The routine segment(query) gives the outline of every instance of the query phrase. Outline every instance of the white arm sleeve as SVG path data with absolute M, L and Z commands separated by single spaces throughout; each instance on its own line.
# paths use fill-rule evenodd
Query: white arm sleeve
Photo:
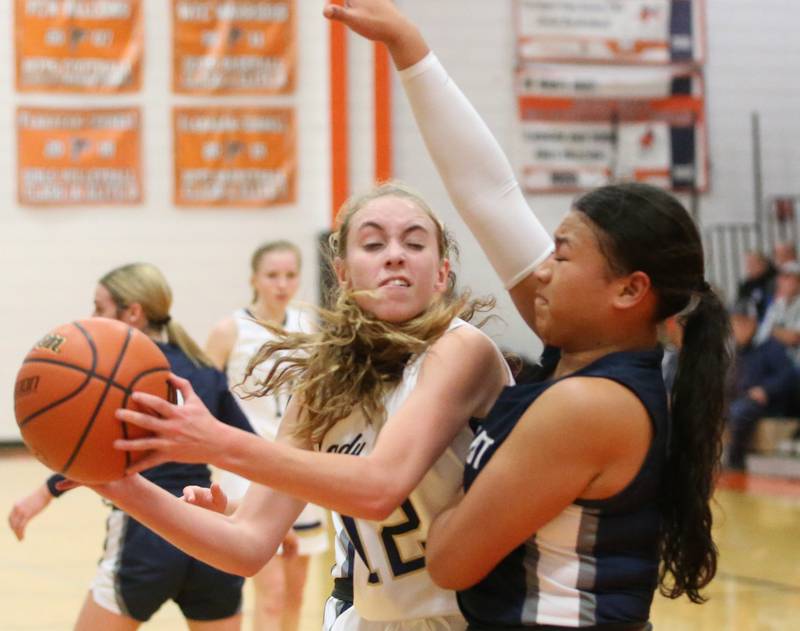
M 400 72 L 400 77 L 425 143 L 455 207 L 477 239 L 506 288 L 510 289 L 524 278 L 553 251 L 552 240 L 528 205 L 505 155 L 485 123 L 450 77 L 432 52 L 418 63 Z

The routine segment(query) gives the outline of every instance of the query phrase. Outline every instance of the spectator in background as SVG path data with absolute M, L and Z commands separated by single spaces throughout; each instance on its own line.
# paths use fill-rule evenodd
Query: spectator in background
M 760 251 L 753 250 L 746 253 L 745 258 L 745 278 L 739 283 L 736 297 L 737 301 L 746 300 L 752 301 L 756 307 L 759 321 L 762 320 L 773 295 L 777 270 L 772 261 Z
M 781 266 L 778 273 L 774 298 L 767 310 L 755 337 L 755 342 L 760 345 L 770 337 L 775 338 L 787 347 L 796 365 L 800 366 L 800 262 L 790 261 Z
M 752 302 L 744 300 L 736 302 L 731 313 L 731 324 L 735 345 L 735 351 L 731 384 L 729 417 L 728 422 L 729 440 L 725 465 L 732 469 L 741 470 L 745 469 L 745 453 L 758 419 L 768 416 L 784 416 L 790 413 L 794 391 L 798 383 L 798 373 L 785 345 L 774 337 L 769 336 L 761 342 L 754 337 L 758 326 L 756 308 Z
M 775 265 L 779 268 L 783 265 L 790 262 L 797 262 L 797 251 L 795 243 L 790 241 L 777 242 L 774 247 L 773 254 L 773 260 Z

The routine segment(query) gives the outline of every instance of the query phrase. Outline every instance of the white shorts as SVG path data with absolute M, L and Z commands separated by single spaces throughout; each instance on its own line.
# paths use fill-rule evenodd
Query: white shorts
M 462 616 L 446 616 L 390 621 L 377 621 L 365 620 L 359 616 L 353 605 L 337 614 L 337 609 L 341 609 L 346 603 L 330 597 L 325 606 L 323 621 L 323 631 L 464 631 L 468 625 Z
M 293 528 L 295 533 L 298 537 L 298 554 L 304 556 L 318 554 L 326 551 L 329 547 L 327 531 L 328 518 L 326 509 L 313 504 L 307 504 L 303 511 L 295 522 Z M 249 487 L 250 481 L 233 473 L 223 470 L 216 470 L 215 479 L 220 485 L 229 500 L 238 501 L 243 497 Z

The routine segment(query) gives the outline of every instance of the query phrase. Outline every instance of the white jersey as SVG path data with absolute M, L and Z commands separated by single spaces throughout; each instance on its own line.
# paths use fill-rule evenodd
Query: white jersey
M 273 339 L 273 335 L 257 321 L 248 309 L 238 309 L 233 316 L 237 329 L 237 338 L 228 358 L 226 372 L 231 389 L 239 397 L 238 402 L 254 429 L 261 435 L 270 440 L 275 441 L 282 417 L 288 404 L 290 392 L 281 392 L 267 396 L 247 398 L 248 394 L 255 392 L 274 364 L 273 360 L 267 361 L 256 367 L 251 375 L 243 382 L 249 361 L 265 343 Z M 311 323 L 302 311 L 288 307 L 283 327 L 288 332 L 310 332 L 312 328 Z
M 464 427 L 401 506 L 382 522 L 341 516 L 355 554 L 353 572 L 354 604 L 359 616 L 371 621 L 393 621 L 435 617 L 460 616 L 454 592 L 435 586 L 425 567 L 424 545 L 429 527 L 437 515 L 454 501 L 461 490 L 464 464 L 473 435 L 465 418 Z M 370 424 L 358 413 L 335 424 L 326 434 L 321 445 L 321 451 L 362 455 L 371 453 L 383 424 L 402 406 L 414 389 L 425 357 L 424 353 L 407 365 L 401 382 L 385 399 L 386 416 Z M 449 329 L 471 325 L 457 318 Z M 336 561 L 350 562 L 352 555 L 340 554 Z M 348 575 L 342 568 L 334 568 L 334 576 Z M 513 381 L 509 371 L 509 384 Z M 346 544 L 340 552 L 345 554 Z
M 233 317 L 237 327 L 237 338 L 228 358 L 226 372 L 231 390 L 237 397 L 237 401 L 253 427 L 263 438 L 274 441 L 291 394 L 288 390 L 267 396 L 247 398 L 248 394 L 258 389 L 258 383 L 264 379 L 274 363 L 271 359 L 256 367 L 247 380 L 243 381 L 249 361 L 256 354 L 263 344 L 273 339 L 273 335 L 259 323 L 247 308 L 235 311 Z M 314 554 L 328 549 L 325 509 L 309 503 L 295 522 L 294 529 L 299 538 L 298 551 L 301 555 Z M 220 471 L 217 477 L 222 489 L 230 499 L 237 500 L 244 496 L 250 481 L 227 471 Z M 303 311 L 288 307 L 282 328 L 291 332 L 312 332 L 312 324 Z

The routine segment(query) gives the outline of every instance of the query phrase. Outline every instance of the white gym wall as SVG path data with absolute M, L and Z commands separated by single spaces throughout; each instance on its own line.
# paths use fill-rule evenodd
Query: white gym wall
M 201 343 L 213 323 L 249 299 L 247 281 L 250 252 L 261 241 L 281 237 L 300 243 L 306 258 L 301 295 L 312 302 L 317 295 L 316 234 L 329 225 L 330 205 L 328 113 L 328 29 L 321 15 L 323 0 L 298 0 L 299 67 L 296 94 L 283 98 L 224 97 L 230 104 L 284 104 L 296 107 L 299 168 L 296 206 L 257 210 L 225 209 L 179 209 L 172 206 L 171 109 L 174 105 L 218 103 L 221 98 L 180 97 L 170 92 L 170 3 L 163 0 L 145 0 L 145 56 L 142 91 L 127 96 L 59 96 L 59 107 L 140 106 L 144 120 L 143 163 L 145 199 L 141 206 L 55 209 L 21 207 L 17 204 L 15 110 L 18 106 L 54 105 L 52 97 L 15 93 L 13 69 L 13 2 L 5 1 L 0 12 L 0 161 L 0 441 L 18 439 L 13 413 L 13 378 L 24 355 L 37 338 L 57 324 L 89 315 L 96 278 L 114 266 L 136 260 L 151 261 L 163 269 L 175 292 L 173 315 Z M 766 193 L 798 193 L 800 158 L 800 42 L 795 27 L 800 21 L 800 5 L 794 0 L 706 0 L 709 50 L 706 71 L 712 190 L 701 197 L 700 210 L 703 223 L 752 219 L 753 194 L 749 123 L 751 110 L 761 112 Z M 510 0 L 398 0 L 398 4 L 417 21 L 437 54 L 487 121 L 506 151 L 513 153 L 516 116 L 513 94 L 513 45 L 512 4 Z M 460 279 L 478 294 L 495 294 L 504 324 L 493 324 L 490 330 L 503 347 L 533 356 L 539 344 L 515 313 L 479 249 L 453 211 L 418 136 L 398 83 L 394 82 L 394 175 L 415 187 L 433 204 L 456 235 L 461 247 Z M 371 47 L 350 38 L 350 183 L 353 191 L 369 186 L 373 171 Z M 547 227 L 553 229 L 569 206 L 569 196 L 547 195 L 530 200 Z

